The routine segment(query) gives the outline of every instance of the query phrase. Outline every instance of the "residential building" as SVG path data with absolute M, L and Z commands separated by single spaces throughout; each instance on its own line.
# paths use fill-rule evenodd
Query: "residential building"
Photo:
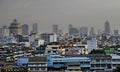
M 53 33 L 42 33 L 40 36 L 40 38 L 46 42 L 46 43 L 53 42 L 57 42 L 57 35 Z
M 88 71 L 90 68 L 90 60 L 91 62 L 90 58 L 86 57 L 76 57 L 72 56 L 66 57 L 59 55 L 49 55 L 48 60 L 48 71 L 64 71 L 68 72 L 71 71 L 69 72 L 73 71 L 77 72 L 76 71 L 78 72 L 78 70 L 81 71 L 79 70 L 84 71 Z M 70 63 L 74 63 L 73 66 L 74 64 L 74 69 L 70 67 Z M 77 63 L 79 64 L 76 64 Z
M 88 48 L 88 52 L 90 52 L 94 49 L 97 49 L 97 41 L 95 37 L 94 39 L 88 40 L 87 41 Z
M 31 72 L 47 72 L 47 57 L 46 56 L 42 56 L 38 57 L 37 56 L 33 57 L 29 57 L 28 66 L 28 71 Z
M 90 65 L 91 63 L 90 70 L 92 71 L 96 71 L 101 70 L 103 72 L 108 71 L 112 71 L 112 57 L 110 55 L 98 54 L 89 54 L 87 55 L 83 55 L 83 57 L 87 57 L 91 59 Z
M 120 66 L 120 56 L 115 54 L 111 54 L 112 60 L 112 69 L 115 69 L 119 64 Z
M 47 55 L 55 53 L 53 54 L 65 54 L 65 48 L 60 47 L 60 43 L 58 42 L 52 42 L 48 44 L 46 48 L 46 52 L 45 52 Z

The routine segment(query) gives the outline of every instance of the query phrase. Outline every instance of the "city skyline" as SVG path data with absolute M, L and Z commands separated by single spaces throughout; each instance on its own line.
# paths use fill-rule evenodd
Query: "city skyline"
M 63 32 L 64 33 L 68 32 L 68 26 L 69 24 L 73 24 L 74 26 L 78 28 L 83 26 L 94 27 L 95 31 L 98 32 L 95 30 L 101 29 L 103 32 L 104 28 L 104 24 L 107 20 L 111 23 L 110 24 L 112 30 L 117 29 L 119 29 L 120 20 L 119 22 L 120 16 L 120 12 L 119 3 L 120 1 L 118 0 L 112 1 L 114 0 L 99 0 L 101 1 L 93 0 L 89 0 L 91 1 L 85 0 L 74 0 L 76 1 L 70 0 L 49 0 L 51 1 L 45 0 L 35 0 L 37 1 L 29 0 L 0 0 L 0 27 L 1 27 L 5 25 L 9 26 L 13 19 L 17 19 L 21 24 L 28 24 L 30 27 L 30 31 L 32 28 L 32 24 L 34 23 L 38 23 L 38 28 L 40 33 L 43 32 L 52 32 L 52 25 L 54 24 L 58 24 L 61 30 L 62 28 Z

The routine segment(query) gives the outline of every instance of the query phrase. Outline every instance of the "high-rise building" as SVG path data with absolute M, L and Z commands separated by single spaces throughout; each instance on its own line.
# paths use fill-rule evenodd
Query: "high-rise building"
M 110 34 L 110 24 L 107 20 L 105 23 L 105 34 Z
M 70 23 L 69 26 L 68 30 L 70 35 L 71 35 L 71 30 L 73 27 L 72 23 L 71 25 Z
M 29 28 L 28 24 L 23 24 L 22 27 L 22 34 L 25 35 L 29 35 Z
M 79 34 L 79 30 L 75 27 L 72 26 L 72 24 L 69 24 L 69 34 L 72 35 L 78 35 Z
M 95 34 L 94 31 L 94 27 L 91 27 L 90 32 L 90 36 L 93 36 Z
M 59 30 L 59 26 L 57 25 L 53 25 L 52 28 L 53 33 L 54 33 L 58 34 Z
M 9 27 L 8 26 L 4 26 L 2 27 L 3 31 L 3 36 L 5 37 L 9 36 Z
M 81 37 L 88 36 L 88 27 L 80 27 L 80 32 L 79 30 L 80 34 Z
M 38 27 L 37 23 L 35 23 L 33 24 L 33 28 L 32 32 L 34 33 L 38 33 Z
M 114 30 L 114 35 L 119 35 L 119 30 Z
M 0 37 L 4 36 L 3 35 L 3 30 L 4 29 L 0 28 Z
M 21 35 L 22 33 L 22 28 L 20 22 L 19 24 L 15 18 L 12 23 L 10 25 L 10 34 L 14 35 L 13 36 L 17 35 Z

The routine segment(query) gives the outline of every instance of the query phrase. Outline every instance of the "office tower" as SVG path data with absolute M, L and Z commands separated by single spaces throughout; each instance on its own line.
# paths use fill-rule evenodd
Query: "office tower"
M 4 26 L 2 27 L 3 31 L 3 36 L 5 37 L 9 36 L 9 27 L 8 26 Z
M 119 35 L 119 30 L 114 30 L 114 35 Z
M 0 28 L 0 37 L 4 36 L 3 35 L 3 30 L 4 29 Z
M 22 34 L 25 35 L 29 35 L 29 28 L 28 24 L 23 24 L 22 27 Z
M 80 32 L 80 36 L 83 37 L 88 36 L 88 27 L 80 27 L 80 31 L 78 32 Z
M 32 32 L 34 33 L 38 33 L 38 27 L 37 23 L 35 23 L 33 24 L 33 28 Z
M 10 34 L 14 35 L 12 36 L 21 35 L 22 33 L 22 28 L 20 22 L 19 24 L 15 18 L 12 23 L 10 25 Z
M 58 34 L 59 30 L 59 26 L 57 25 L 53 25 L 52 28 L 53 33 L 54 33 Z
M 73 27 L 72 23 L 71 25 L 70 23 L 69 26 L 68 30 L 70 35 L 71 35 L 71 30 Z
M 77 28 L 72 26 L 72 24 L 69 24 L 69 35 L 78 35 L 79 31 Z
M 110 34 L 110 24 L 107 20 L 105 23 L 105 34 Z
M 90 36 L 93 36 L 94 34 L 94 27 L 91 27 L 90 31 L 89 35 L 90 33 Z

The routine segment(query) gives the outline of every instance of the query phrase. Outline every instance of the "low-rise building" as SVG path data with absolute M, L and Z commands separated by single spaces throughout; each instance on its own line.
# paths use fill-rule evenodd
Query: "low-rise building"
M 77 70 L 77 72 L 79 68 L 79 72 L 81 69 L 82 71 L 86 71 L 90 69 L 90 60 L 91 62 L 90 58 L 86 57 L 74 57 L 72 56 L 66 57 L 58 55 L 49 55 L 48 60 L 48 70 L 51 71 L 65 71 L 70 72 L 68 71 L 73 71 Z M 76 69 L 71 68 L 70 70 L 70 63 L 74 63 L 73 64 Z M 78 63 L 77 65 L 75 64 Z
M 38 57 L 36 56 L 34 57 L 29 57 L 28 66 L 28 71 L 31 72 L 47 72 L 47 57 L 45 56 Z

